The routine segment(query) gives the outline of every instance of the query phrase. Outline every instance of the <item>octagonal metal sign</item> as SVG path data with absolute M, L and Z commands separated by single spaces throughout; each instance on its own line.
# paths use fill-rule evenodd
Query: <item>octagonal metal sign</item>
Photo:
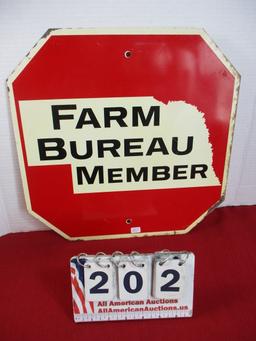
M 124 29 L 120 30 L 54 29 L 47 32 L 10 76 L 8 80 L 11 108 L 27 208 L 31 214 L 65 237 L 71 239 L 90 239 L 185 233 L 192 229 L 214 207 L 224 198 L 240 76 L 234 68 L 202 29 Z

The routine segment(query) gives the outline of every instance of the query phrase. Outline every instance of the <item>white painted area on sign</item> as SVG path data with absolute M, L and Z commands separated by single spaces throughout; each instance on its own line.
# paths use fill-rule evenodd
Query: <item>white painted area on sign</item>
M 194 106 L 182 101 L 175 101 L 165 104 L 151 97 L 124 97 L 118 98 L 48 100 L 19 101 L 27 156 L 29 166 L 71 165 L 73 187 L 74 193 L 87 193 L 155 189 L 215 186 L 220 184 L 212 166 L 212 148 L 209 138 L 209 133 L 203 114 Z

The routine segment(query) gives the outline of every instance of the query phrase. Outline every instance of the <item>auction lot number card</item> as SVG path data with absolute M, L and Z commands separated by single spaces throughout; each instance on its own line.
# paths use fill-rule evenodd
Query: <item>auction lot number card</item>
M 110 256 L 100 252 L 95 255 L 80 254 L 71 258 L 70 263 L 74 320 L 78 322 L 135 319 L 168 318 L 183 317 L 192 317 L 193 306 L 194 266 L 195 259 L 194 253 L 185 251 L 179 252 L 172 252 L 165 250 L 159 252 L 148 254 L 141 254 L 135 251 L 127 254 L 117 251 Z

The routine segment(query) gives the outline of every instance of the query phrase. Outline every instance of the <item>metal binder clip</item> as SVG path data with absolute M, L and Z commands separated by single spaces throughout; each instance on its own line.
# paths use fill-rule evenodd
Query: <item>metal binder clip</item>
M 170 251 L 166 249 L 164 250 L 163 250 L 159 253 L 170 253 L 164 258 L 159 259 L 159 265 L 161 266 L 167 262 L 168 261 L 172 259 L 179 259 L 179 261 L 178 265 L 181 266 L 185 263 L 189 256 L 189 252 L 188 251 L 184 251 L 170 252 Z M 186 255 L 185 259 L 182 258 L 183 253 L 184 254 Z
M 180 266 L 186 263 L 187 260 L 189 256 L 189 252 L 187 251 L 182 251 L 184 252 L 180 252 L 179 260 L 180 260 L 179 264 Z M 182 255 L 185 254 L 186 255 L 184 260 L 183 258 L 182 260 Z
M 123 267 L 125 266 L 121 265 L 120 266 L 121 256 L 125 255 L 123 253 L 119 251 L 115 251 L 115 253 L 114 251 L 110 259 L 110 261 L 117 267 Z M 119 256 L 118 259 L 115 259 L 116 256 Z
M 105 264 L 101 263 L 101 262 L 102 257 L 100 256 L 108 256 L 103 252 L 98 252 L 95 257 L 95 263 L 99 266 L 103 268 L 109 268 L 110 266 L 109 264 Z
M 91 268 L 91 265 L 87 264 L 86 264 L 88 260 L 86 257 L 88 256 L 88 255 L 84 253 L 80 253 L 76 258 L 77 259 L 77 263 L 81 266 L 85 268 Z M 84 264 L 83 262 L 82 264 L 80 259 L 83 257 L 84 261 Z
M 136 251 L 132 251 L 129 256 L 130 258 L 131 263 L 135 266 L 138 267 L 144 267 L 144 263 L 138 263 L 138 260 L 136 260 L 136 257 L 140 257 L 141 255 L 140 253 Z

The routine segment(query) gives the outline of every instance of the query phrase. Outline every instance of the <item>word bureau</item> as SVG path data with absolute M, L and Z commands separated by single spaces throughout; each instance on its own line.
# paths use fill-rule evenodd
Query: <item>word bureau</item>
M 109 256 L 101 252 L 94 255 L 81 254 L 71 258 L 70 265 L 71 273 L 72 295 L 74 318 L 75 322 L 81 322 L 115 320 L 154 318 L 183 317 L 192 317 L 193 303 L 194 263 L 195 258 L 193 253 L 185 251 L 179 252 L 171 252 L 165 249 L 164 251 L 148 254 L 141 254 L 135 251 L 128 254 L 124 254 L 118 251 Z

